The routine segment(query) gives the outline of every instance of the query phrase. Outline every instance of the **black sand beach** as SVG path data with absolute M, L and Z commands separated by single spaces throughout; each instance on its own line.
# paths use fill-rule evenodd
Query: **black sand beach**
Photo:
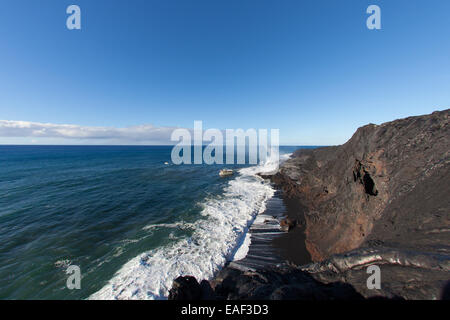
M 241 260 L 231 262 L 229 266 L 243 270 L 252 269 L 258 269 L 266 267 L 270 267 L 286 263 L 292 263 L 298 265 L 303 265 L 311 262 L 311 258 L 305 246 L 305 222 L 303 212 L 298 210 L 299 204 L 294 200 L 284 198 L 281 190 L 277 190 L 274 196 L 267 202 L 265 211 L 259 215 L 253 224 L 250 229 L 251 241 L 248 252 L 245 258 Z M 280 221 L 287 217 L 293 219 L 297 222 L 296 226 L 288 232 L 280 231 Z
M 296 221 L 296 226 L 288 232 L 286 232 L 273 239 L 272 244 L 283 259 L 291 263 L 298 265 L 304 265 L 312 262 L 311 257 L 306 248 L 305 241 L 305 222 L 304 211 L 298 209 L 302 206 L 294 199 L 290 199 L 286 197 L 283 197 L 281 192 L 281 194 L 286 210 L 286 216 Z

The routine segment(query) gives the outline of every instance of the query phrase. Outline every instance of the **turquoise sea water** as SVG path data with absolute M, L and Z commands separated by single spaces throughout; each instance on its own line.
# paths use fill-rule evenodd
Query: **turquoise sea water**
M 263 209 L 263 204 L 271 194 L 271 186 L 254 175 L 254 166 L 206 165 L 166 165 L 170 160 L 171 147 L 102 146 L 0 146 L 0 299 L 112 299 L 116 298 L 131 299 L 164 299 L 173 276 L 188 273 L 199 277 L 212 275 L 226 260 L 232 259 L 253 216 Z M 81 267 L 81 290 L 66 289 L 66 269 L 71 264 Z M 219 177 L 218 172 L 223 167 L 241 169 L 234 177 L 225 179 Z M 297 147 L 283 147 L 280 154 L 291 153 Z

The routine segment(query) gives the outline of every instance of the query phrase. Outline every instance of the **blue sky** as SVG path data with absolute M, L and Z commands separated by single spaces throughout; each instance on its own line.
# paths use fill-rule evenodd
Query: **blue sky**
M 450 2 L 446 0 L 411 1 L 401 0 L 343 0 L 339 1 L 309 0 L 284 1 L 266 0 L 140 0 L 126 1 L 44 0 L 40 1 L 3 0 L 0 13 L 0 119 L 55 124 L 70 124 L 84 128 L 124 128 L 151 124 L 155 127 L 193 127 L 193 120 L 202 120 L 205 128 L 279 128 L 281 144 L 322 145 L 345 143 L 359 126 L 369 123 L 379 123 L 406 116 L 423 114 L 448 108 L 450 103 Z M 0 133 L 0 143 L 87 143 L 85 139 L 40 138 L 32 135 L 17 137 L 4 128 Z M 67 30 L 66 25 L 66 8 L 71 4 L 79 5 L 82 12 L 82 30 Z M 366 25 L 366 8 L 371 4 L 379 5 L 382 13 L 382 30 L 367 30 Z

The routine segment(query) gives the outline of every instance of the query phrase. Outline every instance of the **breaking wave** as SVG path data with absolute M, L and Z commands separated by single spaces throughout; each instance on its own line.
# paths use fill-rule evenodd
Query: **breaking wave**
M 275 191 L 268 182 L 259 177 L 255 173 L 263 172 L 267 173 L 277 169 L 278 162 L 269 158 L 264 164 L 239 170 L 237 176 L 226 185 L 223 197 L 205 200 L 201 214 L 202 218 L 189 225 L 182 223 L 171 225 L 171 227 L 188 227 L 193 229 L 192 236 L 170 245 L 145 252 L 127 262 L 102 289 L 91 295 L 88 299 L 165 299 L 174 279 L 179 276 L 188 275 L 194 276 L 198 279 L 209 279 L 229 261 L 244 258 L 250 244 L 250 238 L 247 234 L 249 228 L 257 215 L 265 210 L 267 200 L 273 196 Z M 280 161 L 286 160 L 290 155 L 281 155 Z M 150 229 L 154 227 L 150 225 L 144 228 Z

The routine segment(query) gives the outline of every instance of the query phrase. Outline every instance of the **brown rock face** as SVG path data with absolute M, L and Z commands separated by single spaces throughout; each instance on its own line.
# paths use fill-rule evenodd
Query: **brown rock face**
M 349 251 L 364 245 L 370 246 L 379 243 L 395 247 L 419 249 L 423 251 L 438 251 L 448 253 L 450 241 L 450 172 L 449 168 L 450 154 L 449 109 L 427 115 L 402 119 L 378 125 L 372 124 L 359 128 L 348 142 L 340 146 L 298 150 L 290 160 L 286 161 L 272 180 L 281 187 L 287 196 L 297 198 L 305 208 L 306 228 L 306 245 L 314 261 L 320 261 L 332 255 Z

